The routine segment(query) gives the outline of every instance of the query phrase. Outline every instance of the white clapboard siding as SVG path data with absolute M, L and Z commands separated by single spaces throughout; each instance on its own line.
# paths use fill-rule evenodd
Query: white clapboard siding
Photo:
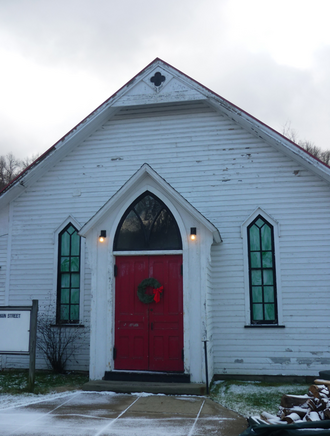
M 46 302 L 54 298 L 54 232 L 70 214 L 83 225 L 102 207 L 145 162 L 151 167 L 219 229 L 224 243 L 212 247 L 212 263 L 208 271 L 207 324 L 215 373 L 250 374 L 296 374 L 311 375 L 330 364 L 329 344 L 330 238 L 330 214 L 329 185 L 302 166 L 244 130 L 227 117 L 220 115 L 202 103 L 127 108 L 120 111 L 58 163 L 17 199 L 13 205 L 11 266 L 10 271 L 10 304 L 25 304 L 33 299 Z M 279 224 L 279 251 L 276 255 L 281 269 L 282 309 L 281 315 L 285 328 L 246 328 L 246 302 L 244 276 L 244 250 L 240 227 L 259 206 Z M 86 264 L 84 315 L 89 320 L 90 302 L 90 273 Z M 89 358 L 87 342 L 78 361 L 87 364 Z M 324 328 L 314 328 L 316 323 Z

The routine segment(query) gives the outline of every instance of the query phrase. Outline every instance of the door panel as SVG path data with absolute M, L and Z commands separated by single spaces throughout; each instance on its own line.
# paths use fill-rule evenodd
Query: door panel
M 149 350 L 150 354 L 149 365 L 149 370 L 160 371 L 183 371 L 182 351 L 183 345 L 183 309 L 181 268 L 182 260 L 182 256 L 152 256 L 149 260 L 149 266 L 150 276 L 156 278 L 164 287 L 163 295 L 160 302 L 152 305 L 152 311 L 149 312 L 150 323 L 152 323 L 152 328 L 149 335 Z M 161 277 L 160 281 L 157 277 Z
M 183 294 L 181 270 L 182 260 L 182 255 L 171 255 L 167 256 L 133 256 L 117 257 L 116 262 L 118 272 L 116 279 L 115 344 L 117 355 L 115 361 L 115 369 L 163 371 L 183 371 L 182 351 L 183 347 Z M 144 304 L 137 298 L 137 286 L 143 279 L 152 277 L 160 282 L 164 289 L 159 303 Z M 147 289 L 147 293 L 152 293 L 152 289 Z
M 116 369 L 144 370 L 148 364 L 148 322 L 147 305 L 142 305 L 133 289 L 137 289 L 138 284 L 145 278 L 148 273 L 148 261 L 147 257 L 132 257 L 121 257 L 117 258 L 116 296 L 115 335 L 115 345 L 117 354 L 115 364 Z

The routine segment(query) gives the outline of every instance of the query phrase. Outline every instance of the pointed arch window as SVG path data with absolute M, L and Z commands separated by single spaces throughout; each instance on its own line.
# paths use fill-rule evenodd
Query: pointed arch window
M 57 323 L 79 323 L 80 286 L 80 265 L 81 239 L 76 228 L 70 223 L 59 233 L 58 262 L 58 273 L 57 296 Z
M 264 218 L 259 214 L 247 228 L 249 265 L 250 298 L 251 320 L 251 324 L 277 324 L 278 320 L 277 313 L 276 280 L 275 261 L 274 238 L 274 230 L 272 225 Z
M 180 232 L 174 216 L 164 203 L 158 197 L 147 191 L 136 199 L 126 211 L 123 216 L 118 226 L 114 241 L 114 251 L 167 250 L 182 250 L 182 242 Z

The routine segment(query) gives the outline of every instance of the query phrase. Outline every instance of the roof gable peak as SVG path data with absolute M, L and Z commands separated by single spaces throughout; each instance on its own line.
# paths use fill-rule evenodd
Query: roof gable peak
M 113 103 L 113 107 L 163 103 L 197 100 L 205 100 L 207 97 L 196 85 L 193 81 L 186 76 L 163 61 L 157 58 L 136 76 L 118 93 L 116 101 Z

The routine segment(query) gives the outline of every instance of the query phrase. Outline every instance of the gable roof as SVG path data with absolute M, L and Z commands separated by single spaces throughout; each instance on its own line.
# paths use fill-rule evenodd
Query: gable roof
M 78 124 L 30 165 L 0 192 L 0 204 L 4 205 L 21 193 L 26 187 L 30 186 L 50 168 L 71 151 L 79 142 L 98 128 L 104 121 L 109 119 L 123 107 L 141 105 L 200 100 L 206 101 L 213 108 L 237 122 L 241 127 L 265 141 L 311 170 L 319 176 L 330 182 L 330 167 L 293 142 L 238 107 L 164 61 L 157 58 L 141 71 Z M 160 85 L 154 84 L 158 76 Z

